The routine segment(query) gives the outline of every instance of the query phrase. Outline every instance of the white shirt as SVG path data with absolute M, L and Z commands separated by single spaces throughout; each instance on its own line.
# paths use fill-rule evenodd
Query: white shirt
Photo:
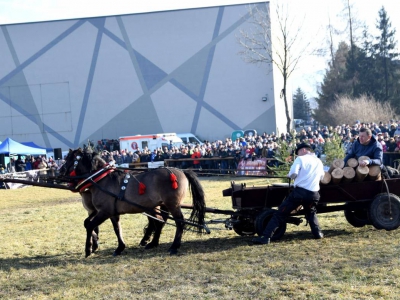
M 309 153 L 296 158 L 289 172 L 288 177 L 289 177 L 293 174 L 297 174 L 297 177 L 295 178 L 294 185 L 296 187 L 300 187 L 314 192 L 319 191 L 320 187 L 319 185 L 320 181 L 324 176 L 324 172 L 323 165 L 320 159 L 313 154 L 314 153 Z

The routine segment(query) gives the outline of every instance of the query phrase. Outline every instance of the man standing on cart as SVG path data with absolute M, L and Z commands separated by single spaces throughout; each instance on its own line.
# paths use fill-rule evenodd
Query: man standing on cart
M 372 131 L 368 128 L 363 128 L 360 129 L 358 138 L 353 144 L 351 148 L 348 153 L 344 159 L 345 164 L 347 163 L 348 159 L 353 158 L 357 159 L 362 156 L 366 156 L 369 157 L 369 160 L 364 160 L 359 162 L 359 165 L 363 167 L 370 165 L 379 165 L 382 169 L 383 155 L 383 151 L 381 143 L 378 142 L 372 134 Z
M 251 240 L 255 244 L 269 244 L 272 236 L 276 230 L 286 222 L 286 218 L 290 215 L 292 211 L 297 209 L 299 206 L 303 206 L 307 220 L 311 228 L 314 238 L 319 239 L 323 238 L 323 234 L 321 231 L 316 213 L 316 206 L 320 198 L 319 191 L 320 187 L 319 185 L 320 181 L 324 176 L 324 172 L 323 165 L 320 159 L 313 153 L 310 145 L 303 143 L 297 146 L 295 153 L 298 155 L 290 169 L 288 176 L 289 178 L 294 179 L 294 190 L 286 197 L 272 217 L 265 229 L 262 236 Z

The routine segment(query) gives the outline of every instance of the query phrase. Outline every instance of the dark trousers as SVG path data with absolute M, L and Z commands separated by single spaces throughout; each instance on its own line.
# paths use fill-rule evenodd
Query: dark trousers
M 316 206 L 319 200 L 320 196 L 318 192 L 313 192 L 302 188 L 296 187 L 290 194 L 281 204 L 278 208 L 278 212 L 275 212 L 263 233 L 263 236 L 267 238 L 271 238 L 276 230 L 286 222 L 286 218 L 290 215 L 292 211 L 297 210 L 300 205 L 304 208 L 306 220 L 307 220 L 310 226 L 312 234 L 316 237 L 318 237 L 320 232 L 319 222 L 318 222 Z

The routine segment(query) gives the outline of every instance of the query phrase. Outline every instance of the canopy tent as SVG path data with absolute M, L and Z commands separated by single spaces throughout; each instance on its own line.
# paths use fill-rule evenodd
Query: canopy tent
M 34 148 L 43 149 L 47 152 L 49 152 L 53 151 L 53 148 L 47 148 L 39 146 L 33 142 L 22 142 L 20 143 L 26 146 L 32 147 Z
M 15 141 L 10 138 L 6 138 L 0 145 L 0 154 L 4 154 L 9 156 L 10 154 L 31 155 L 45 155 L 46 153 L 46 149 L 44 148 L 39 148 L 31 147 L 27 146 Z

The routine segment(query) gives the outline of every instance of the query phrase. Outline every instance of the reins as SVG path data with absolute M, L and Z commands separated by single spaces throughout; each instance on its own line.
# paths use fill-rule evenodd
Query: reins
M 125 198 L 125 192 L 130 179 L 133 178 L 139 183 L 139 192 L 142 188 L 142 184 L 136 177 L 136 176 L 128 172 L 119 170 L 113 166 L 107 165 L 94 173 L 87 177 L 87 174 L 76 176 L 76 169 L 83 156 L 77 155 L 75 158 L 73 172 L 72 170 L 69 177 L 74 179 L 83 178 L 84 180 L 80 181 L 75 187 L 75 192 L 82 192 L 92 186 L 97 188 L 104 193 L 114 198 L 115 213 L 118 214 L 117 205 L 117 200 L 123 201 L 136 207 L 142 210 L 144 215 L 151 218 L 172 226 L 175 226 L 157 218 L 157 216 L 163 217 L 161 213 L 168 214 L 168 219 L 179 222 L 192 226 L 204 228 L 207 233 L 211 232 L 205 224 L 201 225 L 181 219 L 174 218 L 170 213 L 159 208 L 155 208 L 151 209 L 129 200 Z M 122 173 L 126 173 L 124 178 L 120 187 L 120 191 L 118 195 L 104 188 L 98 183 L 107 176 L 114 171 Z M 178 181 L 174 173 L 169 168 L 165 168 L 169 173 L 173 188 L 177 188 Z

